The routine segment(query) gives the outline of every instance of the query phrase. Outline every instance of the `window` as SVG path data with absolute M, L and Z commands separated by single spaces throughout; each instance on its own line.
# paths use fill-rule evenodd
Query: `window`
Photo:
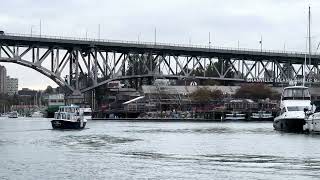
M 307 108 L 309 107 L 301 106 L 290 106 L 286 108 L 289 110 L 287 111 L 304 111 L 305 108 L 309 109 Z
M 83 112 L 83 115 L 86 116 L 91 116 L 91 112 Z
M 297 99 L 310 99 L 310 94 L 308 89 L 304 88 L 292 88 L 288 89 L 285 89 L 283 93 L 283 98 L 284 100 Z

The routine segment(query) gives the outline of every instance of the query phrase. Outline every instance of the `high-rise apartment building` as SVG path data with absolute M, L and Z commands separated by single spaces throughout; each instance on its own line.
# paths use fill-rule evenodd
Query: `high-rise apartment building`
M 5 67 L 4 66 L 0 66 L 0 94 L 6 94 L 7 92 L 7 72 Z
M 7 83 L 7 94 L 13 96 L 11 95 L 18 94 L 18 79 L 16 78 L 10 78 L 10 76 L 7 76 L 7 81 L 6 79 Z

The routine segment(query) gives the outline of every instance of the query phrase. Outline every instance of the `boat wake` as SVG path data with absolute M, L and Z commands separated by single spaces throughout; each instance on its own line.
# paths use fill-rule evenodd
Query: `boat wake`
M 120 137 L 116 137 L 107 135 L 78 135 L 80 136 L 68 135 L 70 136 L 66 136 L 62 137 L 58 140 L 53 141 L 53 145 L 58 146 L 59 146 L 63 145 L 67 147 L 80 149 L 83 148 L 83 149 L 92 148 L 97 149 L 105 147 L 110 148 L 114 146 L 112 145 L 128 143 L 138 141 L 142 141 L 139 139 Z

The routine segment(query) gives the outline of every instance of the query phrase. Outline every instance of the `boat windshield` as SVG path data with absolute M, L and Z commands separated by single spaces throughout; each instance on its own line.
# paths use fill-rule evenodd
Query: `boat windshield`
M 61 107 L 60 108 L 60 112 L 64 112 L 73 113 L 79 112 L 79 108 L 77 107 L 67 106 L 63 106 Z
M 91 116 L 91 112 L 83 112 L 83 115 L 86 116 Z
M 282 96 L 283 100 L 310 100 L 310 94 L 308 89 L 306 88 L 288 88 L 290 89 L 285 89 Z
M 308 107 L 302 106 L 289 106 L 287 107 L 288 111 L 304 111 L 305 108 L 309 108 Z

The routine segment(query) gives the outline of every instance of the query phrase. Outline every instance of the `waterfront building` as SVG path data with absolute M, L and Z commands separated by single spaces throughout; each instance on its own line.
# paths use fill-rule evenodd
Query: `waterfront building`
M 26 88 L 22 88 L 22 90 L 20 90 L 19 89 L 18 94 L 20 98 L 25 100 L 25 101 L 29 103 L 27 104 L 32 104 L 36 105 L 41 106 L 42 102 L 41 93 L 35 90 L 33 90 Z
M 247 111 L 255 111 L 259 110 L 258 105 L 259 104 L 250 99 L 234 99 L 227 102 L 226 101 L 225 106 L 227 110 L 234 111 L 244 112 Z
M 53 106 L 61 106 L 65 105 L 65 103 L 64 94 L 52 94 L 48 96 L 48 107 Z
M 52 118 L 54 117 L 54 113 L 58 110 L 60 106 L 64 106 L 65 104 L 65 98 L 64 94 L 51 94 L 47 96 L 47 99 L 46 97 L 48 107 L 46 111 L 46 117 L 48 118 Z
M 196 91 L 200 88 L 205 88 L 209 90 L 218 90 L 222 91 L 226 95 L 234 95 L 237 90 L 241 86 L 171 86 L 165 83 L 158 83 L 154 85 L 143 85 L 141 88 L 140 96 L 131 99 L 124 103 L 123 103 L 125 112 L 129 112 L 136 111 L 140 112 L 144 112 L 148 111 L 148 112 L 161 110 L 166 111 L 175 111 L 173 110 L 182 111 L 189 111 L 195 109 L 202 111 L 210 111 L 214 109 L 221 108 L 225 105 L 220 103 L 223 101 L 215 102 L 212 101 L 210 104 L 198 106 L 198 104 L 192 101 L 189 95 Z
M 18 94 L 18 78 L 10 78 L 10 76 L 7 76 L 6 80 L 7 82 L 7 94 L 11 96 L 17 94 Z
M 28 88 L 21 88 L 23 89 L 18 91 L 19 96 L 24 97 L 35 97 L 36 96 L 38 92 L 36 90 L 32 90 Z
M 4 66 L 0 66 L 0 94 L 6 94 L 7 92 L 7 72 L 5 67 Z

